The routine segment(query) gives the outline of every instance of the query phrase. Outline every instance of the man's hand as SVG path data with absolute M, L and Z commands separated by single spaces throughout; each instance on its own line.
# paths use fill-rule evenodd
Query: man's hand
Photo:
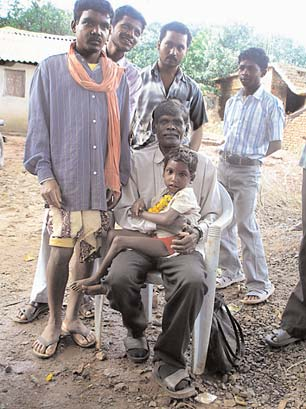
M 184 231 L 179 233 L 176 239 L 173 239 L 171 247 L 172 247 L 174 251 L 184 254 L 188 254 L 194 251 L 196 247 L 198 239 L 198 234 L 194 232 L 195 233 L 184 232 Z
M 132 216 L 135 217 L 139 217 L 143 211 L 144 210 L 146 209 L 144 201 L 142 198 L 140 198 L 135 201 L 131 207 L 130 211 Z
M 107 208 L 108 210 L 112 210 L 118 203 L 121 197 L 121 192 L 115 192 L 113 191 L 109 188 L 107 188 L 106 193 Z
M 41 186 L 41 194 L 44 200 L 49 206 L 53 206 L 59 208 L 61 208 L 61 203 L 62 203 L 60 187 L 59 186 L 55 179 L 50 179 L 52 180 L 47 180 L 42 183 Z

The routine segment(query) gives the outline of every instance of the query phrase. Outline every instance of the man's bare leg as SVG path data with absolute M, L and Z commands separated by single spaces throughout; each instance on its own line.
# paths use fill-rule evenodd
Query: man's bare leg
M 67 309 L 65 318 L 62 325 L 62 329 L 64 334 L 71 334 L 74 340 L 79 346 L 84 347 L 92 346 L 95 342 L 95 338 L 94 333 L 87 328 L 79 318 L 78 315 L 81 302 L 82 302 L 83 294 L 73 291 L 71 291 L 69 295 Z M 77 261 L 74 266 L 71 273 L 73 280 L 84 279 L 84 277 L 88 277 L 91 273 L 93 265 L 93 262 L 87 262 L 81 263 Z M 76 248 L 76 256 L 77 260 L 80 260 L 78 256 L 79 252 L 78 248 Z
M 47 283 L 48 293 L 49 315 L 48 323 L 43 332 L 40 338 L 35 341 L 33 345 L 33 351 L 42 354 L 48 354 L 52 355 L 56 348 L 57 343 L 61 333 L 62 319 L 62 305 L 66 286 L 68 278 L 69 266 L 69 262 L 73 253 L 73 249 L 69 248 L 52 247 L 47 267 Z M 45 347 L 49 342 L 53 343 L 49 346 Z M 42 338 L 45 342 L 41 342 Z

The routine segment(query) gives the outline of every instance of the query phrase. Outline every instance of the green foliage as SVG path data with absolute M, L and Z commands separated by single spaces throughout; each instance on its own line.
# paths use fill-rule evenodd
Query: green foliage
M 297 44 L 291 39 L 278 36 L 273 36 L 272 38 L 268 39 L 266 43 L 267 53 L 269 56 L 271 62 L 278 62 L 290 64 L 301 67 L 306 67 L 306 52 L 305 48 Z
M 138 45 L 134 49 L 129 52 L 128 56 L 129 60 L 133 62 L 137 67 L 142 68 L 153 63 L 153 62 L 157 60 L 158 56 L 157 47 L 157 42 L 158 42 L 161 25 L 157 23 L 152 23 L 154 24 L 149 25 L 142 35 L 141 39 Z
M 227 48 L 223 47 L 220 41 L 220 35 L 218 30 L 213 28 L 207 28 L 198 32 L 194 38 L 186 57 L 183 63 L 183 67 L 188 75 L 189 75 L 202 86 L 203 91 L 215 91 L 213 80 L 218 77 L 227 75 L 235 70 L 236 64 L 236 58 L 232 52 Z
M 49 2 L 40 0 L 31 0 L 29 8 L 24 8 L 21 4 L 20 0 L 10 1 L 7 16 L 0 18 L 0 27 L 9 26 L 24 30 L 54 34 L 65 35 L 71 35 L 70 24 L 72 17 L 70 14 L 63 10 L 57 8 Z
M 266 37 L 256 34 L 253 27 L 240 24 L 233 24 L 225 26 L 190 27 L 194 37 L 191 46 L 183 63 L 183 69 L 187 74 L 200 84 L 204 92 L 216 92 L 214 85 L 214 79 L 226 76 L 236 71 L 237 65 L 237 58 L 241 50 L 251 47 L 263 47 L 268 54 L 271 62 L 278 62 L 291 64 L 302 67 L 306 67 L 306 49 L 292 40 L 278 36 Z M 55 7 L 47 0 L 30 0 L 27 8 L 23 7 L 21 0 L 9 0 L 6 17 L 0 17 L 0 27 L 7 26 L 15 27 L 20 29 L 64 35 L 71 34 L 70 25 L 72 15 Z M 158 58 L 157 45 L 161 24 L 155 23 L 149 25 L 143 33 L 140 43 L 128 55 L 129 59 L 141 68 L 153 63 Z

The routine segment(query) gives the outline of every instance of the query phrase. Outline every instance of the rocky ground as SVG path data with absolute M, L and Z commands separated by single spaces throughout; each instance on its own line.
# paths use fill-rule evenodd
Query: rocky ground
M 5 166 L 0 172 L 0 310 L 0 409 L 75 408 L 91 409 L 102 408 L 129 409 L 166 408 L 224 408 L 237 407 L 277 409 L 292 408 L 306 408 L 306 341 L 277 351 L 272 351 L 263 341 L 264 336 L 279 325 L 280 316 L 287 299 L 297 279 L 298 250 L 301 233 L 292 229 L 300 220 L 300 199 L 301 169 L 297 166 L 298 157 L 283 150 L 266 161 L 258 209 L 258 216 L 261 226 L 271 277 L 277 289 L 269 301 L 256 307 L 244 306 L 240 303 L 245 288 L 237 285 L 222 292 L 243 328 L 246 342 L 246 353 L 240 371 L 218 378 L 196 376 L 194 380 L 199 393 L 198 400 L 174 401 L 165 396 L 151 379 L 151 359 L 144 365 L 134 365 L 125 358 L 122 340 L 125 334 L 119 314 L 113 311 L 106 305 L 104 309 L 104 328 L 101 354 L 94 349 L 84 350 L 74 345 L 70 338 L 63 339 L 54 358 L 44 361 L 32 356 L 31 345 L 46 323 L 47 315 L 43 316 L 31 324 L 22 325 L 11 321 L 17 310 L 28 300 L 37 259 L 43 210 L 36 179 L 23 170 L 22 161 L 24 138 L 8 135 L 5 147 Z M 159 289 L 157 306 L 154 310 L 154 320 L 147 332 L 151 350 L 160 330 L 160 323 L 163 300 L 163 290 Z M 201 147 L 217 162 L 217 146 L 206 143 Z M 212 404 L 203 403 L 212 395 L 216 397 Z M 93 320 L 87 320 L 87 325 L 93 327 Z

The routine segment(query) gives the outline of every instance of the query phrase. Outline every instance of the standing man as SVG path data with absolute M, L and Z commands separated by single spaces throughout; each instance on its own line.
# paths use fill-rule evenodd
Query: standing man
M 162 324 L 162 332 L 159 336 L 154 349 L 154 378 L 174 398 L 183 398 L 192 396 L 195 392 L 188 374 L 184 354 L 188 345 L 195 320 L 200 310 L 207 288 L 205 282 L 206 275 L 203 260 L 203 243 L 206 239 L 209 224 L 215 220 L 220 211 L 220 202 L 216 170 L 208 157 L 198 154 L 198 164 L 195 178 L 192 184 L 200 209 L 201 219 L 198 225 L 193 225 L 193 233 L 181 232 L 178 238 L 172 242 L 173 249 L 181 254 L 175 257 L 149 257 L 133 250 L 121 252 L 113 261 L 105 281 L 109 288 L 108 297 L 113 308 L 121 312 L 124 326 L 127 330 L 127 336 L 124 342 L 128 358 L 135 363 L 143 362 L 149 358 L 149 347 L 144 333 L 147 323 L 141 299 L 140 292 L 148 271 L 156 270 L 161 271 L 164 283 L 166 304 L 164 310 Z M 132 158 L 131 174 L 128 184 L 123 188 L 122 197 L 114 212 L 117 223 L 124 228 L 133 229 L 129 215 L 129 209 L 133 204 L 136 213 L 145 207 L 150 207 L 150 201 L 164 188 L 163 167 L 164 155 L 171 150 L 178 148 L 185 133 L 188 120 L 188 111 L 182 103 L 176 100 L 167 100 L 160 103 L 153 113 L 153 129 L 159 142 L 139 151 L 135 151 Z M 156 225 L 151 222 L 152 230 L 156 230 Z
M 54 355 L 61 333 L 69 334 L 80 347 L 89 347 L 95 343 L 95 337 L 77 317 L 80 303 L 80 296 L 71 292 L 64 321 L 62 322 L 62 304 L 69 271 L 69 263 L 75 247 L 80 258 L 85 264 L 99 255 L 100 237 L 109 227 L 107 208 L 110 202 L 114 205 L 120 198 L 121 186 L 126 184 L 130 174 L 130 160 L 128 140 L 129 124 L 129 112 L 128 89 L 123 69 L 106 57 L 102 49 L 106 42 L 111 30 L 112 7 L 107 0 L 77 0 L 74 6 L 74 19 L 71 24 L 72 30 L 76 35 L 76 41 L 71 44 L 68 54 L 64 54 L 50 57 L 42 62 L 35 73 L 31 87 L 28 132 L 25 149 L 25 167 L 31 174 L 36 174 L 41 185 L 41 194 L 50 208 L 48 218 L 51 250 L 47 268 L 47 278 L 49 313 L 49 320 L 42 334 L 33 344 L 33 353 L 39 357 L 46 358 Z M 85 267 L 83 272 L 76 271 L 74 276 L 85 276 L 90 272 Z
M 186 55 L 192 39 L 189 29 L 183 24 L 179 22 L 172 22 L 165 25 L 161 28 L 159 40 L 157 46 L 159 53 L 159 58 L 157 62 L 143 69 L 141 73 L 143 84 L 142 92 L 139 97 L 134 119 L 132 125 L 132 141 L 133 147 L 139 149 L 151 143 L 156 139 L 152 133 L 152 113 L 155 107 L 161 102 L 170 98 L 176 98 L 182 101 L 188 110 L 191 127 L 190 138 L 186 138 L 185 142 L 193 149 L 197 151 L 200 147 L 202 139 L 203 127 L 207 120 L 203 96 L 199 86 L 188 76 L 182 70 L 180 65 Z
M 217 279 L 217 288 L 224 288 L 245 278 L 248 291 L 242 302 L 246 304 L 258 304 L 268 299 L 274 293 L 274 286 L 270 281 L 260 231 L 256 221 L 255 212 L 261 174 L 261 166 L 264 158 L 281 148 L 281 142 L 284 124 L 284 110 L 280 100 L 265 90 L 261 83 L 261 79 L 266 73 L 269 60 L 262 48 L 249 48 L 241 53 L 238 58 L 239 66 L 239 75 L 243 88 L 233 97 L 228 100 L 226 104 L 224 118 L 224 130 L 225 142 L 221 149 L 218 170 L 218 179 L 225 187 L 233 200 L 234 210 L 234 217 L 232 222 L 222 234 L 220 257 L 220 266 L 222 270 L 222 276 Z M 242 267 L 239 259 L 237 245 L 237 228 L 242 248 Z
M 112 20 L 112 31 L 106 46 L 106 52 L 108 57 L 125 69 L 126 78 L 129 90 L 129 103 L 130 117 L 132 119 L 138 97 L 141 90 L 142 82 L 139 70 L 135 65 L 128 61 L 124 55 L 137 45 L 140 37 L 146 25 L 146 21 L 140 12 L 130 6 L 126 5 L 115 10 Z M 44 221 L 42 229 L 42 235 L 41 244 L 35 276 L 29 303 L 18 310 L 15 321 L 21 323 L 27 323 L 32 321 L 48 309 L 48 305 L 46 275 L 46 269 L 50 253 L 49 240 L 49 235 L 46 225 Z M 80 313 L 86 317 L 91 317 L 93 304 L 88 296 L 80 308 Z
M 299 256 L 299 280 L 294 290 L 290 296 L 282 316 L 280 328 L 276 330 L 271 334 L 266 337 L 266 342 L 271 346 L 277 348 L 289 345 L 289 344 L 306 339 L 306 146 L 305 144 L 299 164 L 303 168 L 302 187 L 302 214 L 303 236 L 300 247 Z
M 129 88 L 130 108 L 130 116 L 132 120 L 138 99 L 142 86 L 142 82 L 139 69 L 126 58 L 125 54 L 132 50 L 138 43 L 141 35 L 146 26 L 146 22 L 142 14 L 128 4 L 115 10 L 112 20 L 112 32 L 106 47 L 106 55 L 120 66 L 125 68 L 125 72 Z

